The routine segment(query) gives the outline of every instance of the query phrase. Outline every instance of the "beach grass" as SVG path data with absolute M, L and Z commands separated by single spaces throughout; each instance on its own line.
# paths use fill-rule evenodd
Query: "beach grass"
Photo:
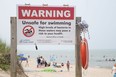
M 10 67 L 8 64 L 0 64 L 0 68 L 5 71 L 6 71 L 11 68 Z
M 1 40 L 0 41 L 0 68 L 5 71 L 9 70 L 10 66 L 10 47 L 6 45 L 6 43 Z

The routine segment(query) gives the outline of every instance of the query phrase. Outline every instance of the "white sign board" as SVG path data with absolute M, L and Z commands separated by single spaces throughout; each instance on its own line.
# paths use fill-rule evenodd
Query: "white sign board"
M 55 6 L 55 7 L 34 6 L 17 6 L 17 37 L 17 44 L 20 45 L 32 45 L 36 43 L 36 44 L 41 45 L 48 45 L 46 44 L 53 45 L 69 45 L 74 45 L 75 43 L 75 8 L 73 7 L 59 7 Z

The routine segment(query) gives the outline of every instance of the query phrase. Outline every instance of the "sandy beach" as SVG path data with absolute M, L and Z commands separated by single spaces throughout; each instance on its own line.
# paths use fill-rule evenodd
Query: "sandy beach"
M 85 71 L 81 74 L 83 74 L 82 77 L 112 77 L 111 70 L 110 69 L 98 68 L 87 68 L 89 69 Z M 72 72 L 57 72 L 53 73 L 39 72 L 31 72 L 29 73 L 30 72 L 27 73 L 29 77 L 75 77 L 74 73 Z
M 24 70 L 25 70 L 27 75 L 30 77 L 75 77 L 75 65 L 71 65 L 70 67 L 70 71 L 68 73 L 66 66 L 65 64 L 65 66 L 61 68 L 47 67 L 43 68 L 45 67 L 38 68 L 36 67 L 37 63 L 36 65 L 36 60 L 34 61 L 33 59 L 29 59 L 29 66 L 25 66 L 26 64 L 26 62 L 23 62 L 22 64 L 24 68 Z M 112 77 L 111 69 L 97 67 L 91 68 L 93 67 L 89 67 L 87 70 L 83 70 L 82 68 L 82 77 Z M 51 68 L 55 70 L 57 71 L 55 72 L 40 72 L 45 69 L 48 69 Z
M 111 71 L 111 69 L 102 68 L 96 67 L 94 68 L 89 68 L 85 71 L 83 71 L 83 77 L 113 77 Z
M 23 65 L 26 74 L 30 77 L 75 77 L 75 65 L 71 65 L 70 67 L 70 71 L 68 73 L 66 66 L 65 66 L 61 68 L 47 67 L 45 67 L 37 68 L 37 65 L 36 60 L 32 59 L 29 59 L 29 65 L 27 65 L 25 61 L 23 62 L 22 63 L 22 67 Z M 111 69 L 96 67 L 92 67 L 94 68 L 90 67 L 86 70 L 82 70 L 82 77 L 112 77 Z M 0 77 L 10 77 L 10 75 L 9 74 L 4 72 L 1 70 L 0 73 Z M 49 72 L 41 71 L 46 69 L 53 69 L 57 71 L 55 72 Z
M 84 70 L 82 74 L 84 75 L 81 77 L 112 77 L 111 70 L 112 69 L 98 68 L 88 68 L 85 72 Z M 29 71 L 31 72 L 26 72 L 26 74 L 30 77 L 75 77 L 74 72 L 51 72 L 53 73 L 47 72 L 35 72 Z M 9 74 L 2 71 L 0 71 L 0 77 L 10 77 L 10 75 Z
M 0 69 L 0 77 L 10 77 L 9 73 L 7 72 L 5 72 Z

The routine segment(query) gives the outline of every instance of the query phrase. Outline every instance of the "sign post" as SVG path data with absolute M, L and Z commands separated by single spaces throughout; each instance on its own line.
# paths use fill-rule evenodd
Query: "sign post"
M 76 69 L 75 67 L 76 71 L 76 77 L 82 77 L 82 70 L 81 66 L 80 53 L 80 40 L 81 42 L 80 36 L 81 30 L 79 26 L 79 25 L 76 24 L 76 39 L 75 50 L 76 62 L 75 60 L 76 64 L 75 62 L 76 66 Z M 76 17 L 76 23 L 79 22 L 81 22 L 81 17 Z
M 17 56 L 16 58 L 17 52 L 17 22 L 16 17 L 12 17 L 10 18 L 11 26 L 11 49 L 10 53 L 11 61 L 11 68 L 10 66 L 11 72 L 11 77 L 17 77 L 17 68 L 16 70 L 17 62 Z

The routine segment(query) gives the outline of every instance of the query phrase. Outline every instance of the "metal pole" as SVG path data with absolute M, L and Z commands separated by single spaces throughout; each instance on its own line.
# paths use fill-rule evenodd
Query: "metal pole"
M 10 69 L 11 71 L 11 75 L 9 76 L 13 77 L 17 77 L 17 72 L 16 68 L 17 62 L 17 56 L 16 58 L 17 52 L 17 24 L 16 17 L 12 17 L 10 18 L 11 28 L 11 49 L 10 53 L 11 61 L 11 65 Z
M 76 24 L 76 42 L 75 49 L 76 63 L 76 77 L 82 77 L 82 71 L 80 57 L 80 36 L 81 30 L 79 26 L 79 25 Z M 81 17 L 76 17 L 76 22 L 81 22 Z

